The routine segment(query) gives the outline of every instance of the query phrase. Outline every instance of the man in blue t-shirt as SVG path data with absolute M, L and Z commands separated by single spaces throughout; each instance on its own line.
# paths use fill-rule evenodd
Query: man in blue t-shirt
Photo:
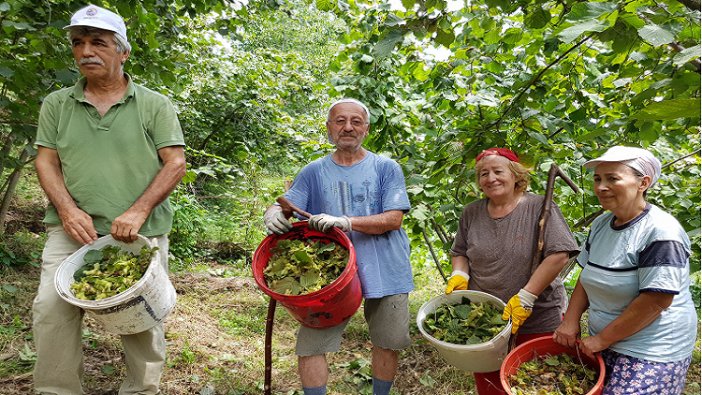
M 408 294 L 413 288 L 409 251 L 409 241 L 401 225 L 403 216 L 410 208 L 402 170 L 395 161 L 368 151 L 361 146 L 369 131 L 370 113 L 365 104 L 353 99 L 343 99 L 331 104 L 326 124 L 329 140 L 336 148 L 334 152 L 309 164 L 302 169 L 285 195 L 290 202 L 313 215 L 309 220 L 309 227 L 325 232 L 335 226 L 347 233 L 356 251 L 358 270 L 364 298 L 364 312 L 373 346 L 372 355 L 373 393 L 381 395 L 389 393 L 397 370 L 399 350 L 410 346 Z M 317 329 L 301 326 L 297 336 L 296 353 L 298 357 L 298 368 L 305 395 L 325 395 L 328 376 L 326 353 L 338 351 L 342 335 L 348 320 L 332 328 Z M 273 205 L 265 213 L 264 222 L 270 233 L 283 234 L 293 227 L 278 205 Z

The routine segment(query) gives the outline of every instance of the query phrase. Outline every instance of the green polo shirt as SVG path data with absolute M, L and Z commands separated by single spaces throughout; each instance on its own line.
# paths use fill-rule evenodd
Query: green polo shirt
M 48 95 L 42 104 L 38 124 L 36 145 L 56 150 L 60 158 L 65 185 L 78 206 L 92 217 L 98 234 L 109 234 L 112 221 L 127 210 L 146 189 L 162 166 L 157 150 L 164 147 L 184 145 L 184 138 L 174 107 L 167 97 L 134 83 L 128 75 L 128 87 L 124 97 L 101 117 L 95 108 L 86 100 L 83 92 L 86 82 L 83 77 L 73 86 L 56 91 Z M 138 233 L 148 237 L 167 234 L 172 227 L 173 211 L 167 199 L 154 208 Z M 44 220 L 45 224 L 61 224 L 60 219 L 55 208 L 50 203 Z

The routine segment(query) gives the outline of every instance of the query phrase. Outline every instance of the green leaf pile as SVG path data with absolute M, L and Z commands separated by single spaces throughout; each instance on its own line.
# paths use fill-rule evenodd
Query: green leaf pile
M 564 353 L 556 355 L 543 355 L 520 365 L 515 374 L 510 375 L 509 381 L 512 395 L 568 395 L 585 394 L 590 391 L 596 381 L 596 372 L 587 365 L 581 362 L 577 362 L 569 355 Z
M 108 245 L 101 249 L 89 250 L 83 258 L 85 264 L 74 273 L 75 282 L 69 287 L 76 298 L 87 300 L 98 300 L 114 296 L 125 291 L 141 279 L 148 268 L 154 253 L 159 247 L 151 248 L 147 246 L 142 247 L 137 256 L 116 246 Z
M 467 345 L 483 343 L 489 341 L 504 329 L 506 321 L 502 319 L 502 310 L 488 302 L 473 302 L 464 296 L 459 304 L 446 304 L 438 306 L 435 311 L 427 316 L 422 323 L 426 332 L 436 339 L 449 343 Z
M 264 277 L 269 288 L 277 293 L 289 295 L 301 295 L 318 291 L 338 278 L 345 268 L 349 258 L 348 250 L 333 242 L 326 243 L 319 241 L 305 240 L 280 240 L 272 250 L 268 264 L 264 271 Z

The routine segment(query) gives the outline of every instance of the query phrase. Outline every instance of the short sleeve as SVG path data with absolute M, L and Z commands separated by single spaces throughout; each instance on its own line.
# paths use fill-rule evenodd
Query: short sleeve
M 404 176 L 400 167 L 396 162 L 390 160 L 386 160 L 382 162 L 384 168 L 380 174 L 385 174 L 381 188 L 383 196 L 382 197 L 383 212 L 391 210 L 401 210 L 406 213 L 410 207 L 409 199 L 407 194 Z
M 639 269 L 639 287 L 640 291 L 650 291 L 677 294 L 686 284 L 686 276 L 688 276 L 688 266 L 689 252 L 681 242 L 672 240 L 654 241 L 646 247 L 639 253 L 638 265 Z
M 48 95 L 41 106 L 38 121 L 37 134 L 35 142 L 35 145 L 49 148 L 56 149 L 56 142 L 58 130 L 58 124 L 57 115 L 59 112 L 59 106 L 54 102 L 55 95 Z
M 285 192 L 284 196 L 292 203 L 298 207 L 308 211 L 310 210 L 308 205 L 310 194 L 310 179 L 313 175 L 312 167 L 308 165 L 301 170 L 295 178 L 289 190 Z
M 567 252 L 569 257 L 575 256 L 578 252 L 578 246 L 558 206 L 552 202 L 548 223 L 546 224 L 544 252 L 544 256 L 548 256 L 555 253 Z

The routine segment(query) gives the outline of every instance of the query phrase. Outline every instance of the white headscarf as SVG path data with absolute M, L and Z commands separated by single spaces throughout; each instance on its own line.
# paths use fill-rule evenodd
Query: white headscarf
M 649 151 L 641 148 L 621 146 L 614 146 L 607 150 L 604 155 L 598 158 L 587 161 L 584 165 L 586 168 L 591 169 L 603 162 L 619 162 L 630 167 L 638 172 L 651 178 L 651 182 L 649 188 L 655 185 L 661 174 L 661 162 Z

